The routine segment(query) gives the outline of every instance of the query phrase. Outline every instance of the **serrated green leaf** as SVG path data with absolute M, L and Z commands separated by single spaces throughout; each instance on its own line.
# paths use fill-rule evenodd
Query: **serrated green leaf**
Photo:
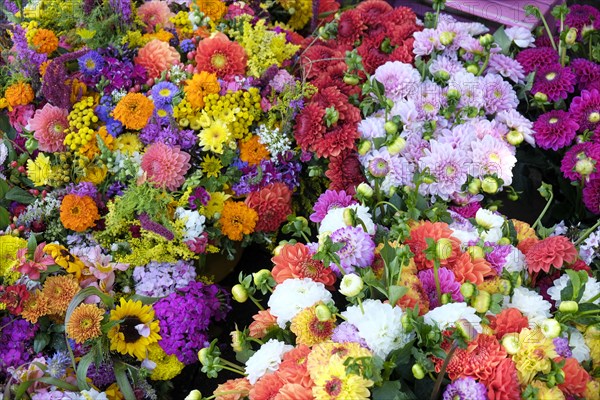
M 31 194 L 24 190 L 20 188 L 15 186 L 8 191 L 5 196 L 6 199 L 17 202 L 23 204 L 30 204 L 34 202 L 35 198 Z

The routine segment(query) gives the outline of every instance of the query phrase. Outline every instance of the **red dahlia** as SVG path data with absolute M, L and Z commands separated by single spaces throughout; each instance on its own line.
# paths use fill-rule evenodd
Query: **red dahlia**
M 259 218 L 255 230 L 261 232 L 273 232 L 277 230 L 281 224 L 287 220 L 287 216 L 292 213 L 291 204 L 291 191 L 285 183 L 278 182 L 268 185 L 257 192 L 253 192 L 249 194 L 245 201 L 246 205 L 255 210 L 258 214 Z

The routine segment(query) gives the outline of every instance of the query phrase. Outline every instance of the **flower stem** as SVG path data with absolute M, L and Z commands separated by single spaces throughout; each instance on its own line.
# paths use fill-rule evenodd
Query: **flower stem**
M 593 226 L 586 230 L 582 236 L 573 244 L 576 246 L 577 246 L 581 243 L 594 231 L 600 226 L 600 220 L 598 220 Z
M 549 198 L 544 208 L 532 226 L 532 229 L 535 229 L 542 219 L 548 210 L 553 200 L 553 192 L 550 192 L 549 194 Z
M 540 18 L 544 26 L 548 36 L 549 36 L 552 47 L 556 52 L 557 48 L 554 38 L 546 20 L 543 14 L 540 11 Z
M 442 300 L 441 285 L 440 286 L 439 274 L 439 270 L 440 266 L 439 259 L 436 258 L 434 262 L 434 277 L 436 286 L 436 290 L 438 299 L 441 305 Z
M 452 358 L 454 353 L 458 346 L 455 342 L 449 351 L 435 382 L 434 389 L 430 398 L 430 400 L 435 400 L 439 397 L 439 393 L 443 379 L 445 375 L 446 369 L 449 363 Z
M 266 310 L 264 308 L 257 299 L 256 300 L 253 296 L 249 296 L 249 297 L 254 304 L 262 311 Z

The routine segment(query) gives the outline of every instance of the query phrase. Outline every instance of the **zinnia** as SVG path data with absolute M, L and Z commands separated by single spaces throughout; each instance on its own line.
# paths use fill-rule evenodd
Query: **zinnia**
M 149 98 L 140 93 L 127 93 L 117 104 L 112 114 L 115 119 L 119 121 L 128 129 L 135 130 L 139 130 L 145 127 L 154 110 L 154 104 Z
M 161 142 L 156 142 L 148 147 L 142 158 L 141 165 L 142 170 L 147 174 L 149 180 L 154 183 L 156 187 L 165 187 L 170 190 L 175 190 L 181 186 L 185 180 L 185 175 L 190 167 L 190 155 L 180 150 L 178 146 L 170 146 Z
M 167 70 L 172 66 L 180 62 L 180 56 L 176 49 L 172 47 L 167 43 L 154 38 L 143 47 L 139 49 L 138 54 L 134 60 L 136 65 L 141 65 L 147 70 L 149 78 L 156 78 L 160 76 L 162 72 Z
M 205 71 L 216 74 L 220 78 L 233 75 L 243 75 L 245 71 L 247 62 L 247 56 L 243 47 L 237 43 L 231 41 L 223 34 L 217 34 L 216 36 L 204 40 L 200 42 L 197 48 L 195 59 L 197 66 L 197 71 Z
M 277 230 L 281 224 L 287 220 L 287 216 L 292 213 L 291 202 L 291 191 L 285 183 L 278 182 L 269 185 L 261 189 L 257 192 L 251 192 L 245 200 L 246 205 L 255 210 L 258 214 L 259 218 L 255 230 L 258 232 L 273 232 Z
M 32 43 L 37 52 L 40 53 L 49 54 L 53 52 L 58 48 L 59 42 L 58 38 L 53 31 L 46 29 L 37 29 L 32 39 Z
M 80 196 L 73 194 L 68 194 L 63 198 L 60 209 L 60 220 L 65 228 L 78 232 L 82 232 L 90 228 L 94 227 L 97 220 L 100 219 L 97 206 L 93 199 L 89 196 Z
M 570 240 L 563 236 L 553 236 L 539 241 L 532 246 L 526 254 L 526 261 L 529 273 L 532 274 L 543 270 L 544 272 L 548 273 L 553 265 L 556 269 L 562 268 L 565 263 L 572 264 L 578 257 L 578 251 Z
M 219 93 L 220 89 L 220 85 L 215 74 L 210 73 L 203 71 L 198 74 L 194 74 L 192 79 L 186 80 L 184 90 L 187 99 L 194 108 L 204 108 L 204 97 L 209 94 Z
M 241 241 L 245 235 L 249 235 L 254 232 L 258 219 L 258 215 L 256 211 L 242 202 L 228 201 L 224 204 L 219 223 L 222 233 L 231 240 L 236 241 Z
M 46 152 L 60 152 L 65 150 L 64 140 L 66 136 L 65 130 L 68 126 L 68 111 L 59 107 L 47 103 L 43 108 L 36 111 L 32 119 L 29 120 L 29 127 L 34 133 L 34 137 L 38 142 L 39 150 Z
M 32 102 L 34 98 L 34 92 L 30 84 L 22 81 L 20 81 L 9 86 L 6 90 L 4 96 L 7 101 L 9 106 L 14 107 L 21 105 L 26 105 Z

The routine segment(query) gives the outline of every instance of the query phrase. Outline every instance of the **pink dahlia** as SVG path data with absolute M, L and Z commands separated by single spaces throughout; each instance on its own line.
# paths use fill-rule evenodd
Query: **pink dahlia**
M 586 184 L 583 190 L 583 201 L 589 211 L 595 214 L 600 214 L 600 178 L 592 180 Z
M 172 66 L 180 62 L 180 56 L 176 49 L 175 49 L 168 44 L 157 39 L 148 42 L 148 43 L 138 51 L 138 54 L 134 61 L 136 65 L 141 65 L 147 70 L 149 78 L 156 78 L 160 76 L 162 72 L 167 70 Z
M 579 126 L 572 118 L 568 112 L 560 110 L 554 110 L 541 115 L 533 125 L 535 133 L 535 141 L 538 146 L 543 149 L 550 149 L 557 150 L 571 144 L 575 137 Z
M 34 133 L 34 137 L 38 142 L 39 150 L 49 152 L 59 152 L 65 150 L 64 140 L 66 135 L 65 130 L 68 126 L 68 111 L 47 103 L 42 109 L 38 109 L 29 121 L 29 127 Z
M 332 209 L 339 208 L 343 208 L 357 203 L 352 197 L 343 190 L 335 191 L 337 190 L 327 190 L 322 194 L 320 195 L 313 207 L 314 212 L 309 216 L 310 220 L 316 223 L 321 222 L 328 212 Z
M 565 18 L 564 23 L 567 27 L 577 28 L 578 33 L 578 37 L 581 38 L 582 34 L 583 27 L 587 25 L 592 25 L 600 19 L 600 11 L 596 8 L 592 6 L 588 5 L 573 5 L 569 8 L 569 12 Z M 559 23 L 557 20 L 557 24 Z
M 578 81 L 578 85 L 581 90 L 585 89 L 590 90 L 589 87 L 592 83 L 598 82 L 600 79 L 600 65 L 596 63 L 586 59 L 582 58 L 578 58 L 571 61 L 570 66 L 577 77 Z
M 541 67 L 536 74 L 533 86 L 531 92 L 532 94 L 541 93 L 546 94 L 549 101 L 557 101 L 565 98 L 574 91 L 574 86 L 577 81 L 576 75 L 569 68 L 563 67 L 559 64 L 553 64 Z
M 173 26 L 169 19 L 174 16 L 174 15 L 169 8 L 167 2 L 156 0 L 152 0 L 141 5 L 137 10 L 138 15 L 142 21 L 146 24 L 146 32 L 154 32 L 156 27 L 163 28 L 168 28 Z
M 573 117 L 580 125 L 580 130 L 589 130 L 594 131 L 600 127 L 600 92 L 595 89 L 589 91 L 584 89 L 579 96 L 575 97 L 571 103 L 569 111 L 570 111 Z
M 559 63 L 559 57 L 557 52 L 552 47 L 538 47 L 523 50 L 516 55 L 516 59 L 523 67 L 526 74 L 528 74 L 542 67 Z
M 565 153 L 561 165 L 561 170 L 566 178 L 572 181 L 579 181 L 585 178 L 595 179 L 600 177 L 600 149 L 600 144 L 586 142 L 584 143 L 576 144 Z
M 561 269 L 565 263 L 570 264 L 574 263 L 578 257 L 578 251 L 570 240 L 564 236 L 552 236 L 537 242 L 530 248 L 526 254 L 526 262 L 528 270 L 530 274 L 541 271 L 549 273 L 551 267 Z
M 181 186 L 185 179 L 184 177 L 190 167 L 189 161 L 190 155 L 180 150 L 179 146 L 172 147 L 161 142 L 157 142 L 148 147 L 142 158 L 141 165 L 142 170 L 146 173 L 148 180 L 152 182 L 158 187 L 164 187 L 170 190 L 175 190 Z

